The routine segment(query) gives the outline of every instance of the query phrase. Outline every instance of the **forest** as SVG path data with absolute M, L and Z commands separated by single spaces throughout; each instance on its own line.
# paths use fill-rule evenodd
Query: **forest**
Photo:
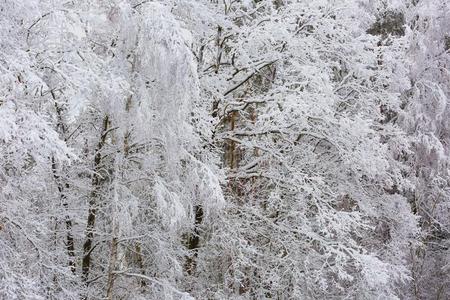
M 450 6 L 449 0 L 0 0 L 0 300 L 294 300 L 445 300 L 450 299 L 450 105 Z

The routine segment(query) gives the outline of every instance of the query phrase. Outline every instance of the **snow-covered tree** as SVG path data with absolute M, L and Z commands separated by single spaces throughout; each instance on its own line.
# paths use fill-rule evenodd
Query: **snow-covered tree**
M 0 7 L 0 298 L 11 299 L 371 299 L 445 298 L 448 294 L 448 219 L 447 120 L 449 39 L 446 1 L 300 0 L 179 0 L 157 1 L 136 0 L 6 1 Z
M 375 49 L 378 41 L 363 30 L 370 24 L 360 21 L 370 13 L 353 1 L 334 3 L 327 1 L 302 2 L 292 1 L 260 1 L 239 3 L 227 1 L 216 5 L 205 3 L 201 9 L 194 7 L 189 13 L 198 13 L 190 20 L 192 28 L 200 28 L 194 50 L 199 63 L 204 97 L 212 99 L 212 113 L 216 119 L 214 135 L 216 142 L 223 150 L 223 166 L 227 172 L 228 183 L 226 189 L 228 209 L 215 234 L 207 235 L 200 253 L 203 269 L 199 272 L 198 285 L 218 286 L 209 297 L 280 298 L 373 297 L 378 294 L 394 298 L 395 282 L 404 280 L 409 273 L 403 264 L 408 241 L 415 235 L 415 222 L 405 198 L 388 192 L 397 182 L 398 170 L 389 157 L 389 147 L 382 141 L 385 136 L 402 134 L 396 126 L 382 127 L 382 107 L 400 107 L 399 93 L 386 89 L 386 84 L 396 75 L 390 70 L 380 69 Z M 197 24 L 211 22 L 202 13 L 210 9 L 214 14 L 214 23 L 206 27 Z M 387 255 L 382 254 L 385 247 L 392 249 L 401 247 L 401 251 Z M 222 270 L 209 282 L 211 271 L 218 269 Z
M 410 197 L 414 213 L 420 216 L 420 222 L 422 233 L 421 243 L 411 248 L 411 261 L 414 281 L 412 291 L 415 299 L 444 299 L 450 297 L 449 280 L 448 273 L 449 269 L 450 215 L 449 172 L 448 168 L 449 162 L 448 148 L 449 142 L 449 109 L 448 105 L 450 97 L 449 80 L 450 59 L 449 32 L 450 20 L 449 22 L 450 6 L 446 1 L 419 1 L 408 9 L 408 25 L 411 29 L 410 45 L 407 54 L 412 62 L 409 72 L 411 83 L 411 88 L 405 96 L 406 108 L 406 115 L 404 119 L 404 125 L 410 137 L 414 153 L 408 158 L 415 181 L 414 190 Z

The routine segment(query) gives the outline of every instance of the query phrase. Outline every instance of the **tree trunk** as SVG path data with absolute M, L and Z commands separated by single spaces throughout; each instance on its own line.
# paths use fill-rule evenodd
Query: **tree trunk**
M 113 236 L 111 243 L 110 258 L 108 273 L 107 289 L 107 293 L 106 297 L 108 300 L 112 300 L 113 291 L 114 283 L 116 276 L 115 272 L 115 268 L 117 260 L 118 240 L 116 236 Z
M 200 232 L 199 227 L 203 220 L 203 208 L 199 205 L 194 206 L 195 219 L 195 223 L 193 233 L 189 235 L 188 241 L 187 248 L 194 253 L 192 255 L 188 256 L 186 262 L 186 270 L 189 275 L 191 275 L 195 272 L 196 264 L 196 259 L 198 255 L 198 249 L 200 242 Z
M 86 283 L 89 277 L 90 268 L 91 262 L 91 256 L 93 248 L 92 246 L 94 234 L 94 228 L 96 219 L 97 207 L 98 204 L 97 201 L 100 196 L 100 191 L 101 179 L 99 173 L 101 168 L 102 158 L 101 151 L 104 146 L 106 138 L 108 131 L 109 121 L 109 117 L 106 115 L 103 120 L 103 126 L 101 135 L 98 144 L 96 148 L 94 160 L 94 172 L 92 178 L 92 191 L 91 196 L 89 200 L 89 206 L 87 223 L 86 230 L 86 236 L 85 241 L 83 245 L 83 251 L 84 255 L 82 261 L 82 280 Z
M 70 217 L 67 213 L 68 209 L 68 206 L 66 192 L 70 186 L 66 182 L 64 186 L 61 182 L 60 177 L 57 172 L 57 167 L 55 159 L 52 156 L 52 168 L 53 176 L 57 184 L 57 187 L 60 195 L 60 199 L 63 206 L 66 212 L 65 218 L 66 236 L 66 244 L 67 254 L 69 258 L 68 264 L 73 274 L 77 273 L 76 272 L 75 258 L 74 239 L 72 235 L 72 221 Z
M 54 157 L 52 157 L 52 171 L 60 196 L 60 200 L 66 212 L 65 216 L 66 238 L 66 244 L 67 254 L 69 258 L 68 264 L 71 271 L 74 275 L 76 272 L 75 257 L 74 240 L 72 234 L 72 221 L 68 213 L 68 207 L 66 191 L 71 187 L 67 182 L 63 183 L 60 176 L 58 171 L 58 167 Z M 62 108 L 56 103 L 56 95 L 52 89 L 51 94 L 53 99 L 57 117 L 57 130 L 64 140 L 67 142 L 66 131 L 66 127 L 64 121 L 63 123 Z

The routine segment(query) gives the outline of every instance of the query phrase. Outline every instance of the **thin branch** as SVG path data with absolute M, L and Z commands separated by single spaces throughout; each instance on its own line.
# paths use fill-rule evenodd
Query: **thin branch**
M 135 277 L 147 280 L 151 282 L 159 285 L 165 288 L 169 288 L 172 291 L 177 294 L 188 298 L 188 299 L 192 297 L 187 293 L 186 292 L 182 292 L 178 290 L 166 283 L 164 283 L 154 278 L 152 278 L 142 274 L 125 272 L 119 271 L 117 271 L 113 273 L 119 275 L 123 275 L 131 277 Z
M 26 39 L 27 43 L 28 43 L 30 32 L 31 34 L 31 29 L 36 25 L 44 18 L 48 16 L 53 13 L 55 12 L 53 11 L 49 11 L 51 12 L 48 12 L 44 14 L 40 17 L 34 22 L 31 25 L 27 30 L 27 35 Z
M 276 60 L 266 63 L 262 66 L 256 70 L 252 73 L 247 76 L 244 80 L 230 88 L 224 93 L 224 96 L 226 96 L 247 82 L 254 76 L 259 73 L 262 69 L 271 65 L 277 61 L 279 60 Z
M 15 226 L 20 229 L 20 230 L 24 236 L 32 245 L 35 249 L 37 253 L 38 257 L 39 259 L 41 255 L 40 253 L 40 250 L 34 241 L 27 235 L 25 231 L 20 224 L 17 223 L 9 218 L 10 217 L 5 216 L 3 217 L 9 221 L 9 222 Z
M 151 2 L 151 0 L 147 0 L 143 1 L 131 7 L 134 9 L 138 8 L 140 6 L 149 2 Z

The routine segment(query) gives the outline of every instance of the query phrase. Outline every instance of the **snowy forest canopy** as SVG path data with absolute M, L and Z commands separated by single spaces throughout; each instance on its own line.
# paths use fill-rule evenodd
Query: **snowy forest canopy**
M 50 0 L 0 0 L 0 300 L 65 299 L 174 299 L 359 299 L 450 299 L 450 58 L 450 2 L 444 0 Z

